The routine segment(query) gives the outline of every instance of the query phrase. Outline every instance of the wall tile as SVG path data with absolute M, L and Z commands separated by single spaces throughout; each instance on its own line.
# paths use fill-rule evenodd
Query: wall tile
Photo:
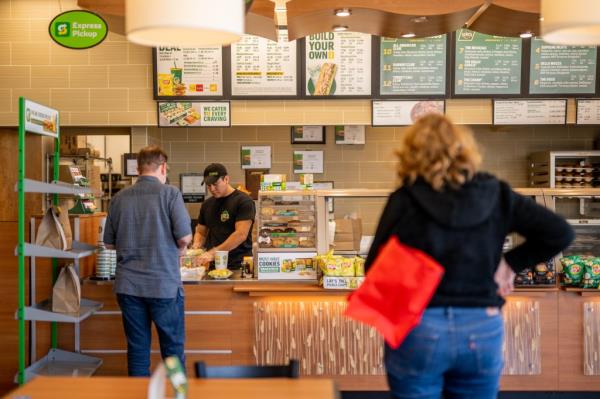
M 0 79 L 0 88 L 30 88 L 30 74 L 31 66 L 0 66 L 0 76 L 2 76 L 2 79 Z
M 164 142 L 179 141 L 188 142 L 188 134 L 189 128 L 161 128 L 160 130 L 161 136 L 161 140 Z
M 108 66 L 89 66 L 70 66 L 70 87 L 75 88 L 108 88 Z
M 359 182 L 385 182 L 394 181 L 395 177 L 395 162 L 360 162 L 359 169 Z
M 257 134 L 258 140 L 265 141 L 273 142 L 277 141 L 290 142 L 291 138 L 290 127 L 288 126 L 258 126 L 257 129 Z
M 147 125 L 147 116 L 145 112 L 109 112 L 109 123 L 114 125 L 121 126 L 135 125 L 142 126 Z
M 29 21 L 30 27 L 30 40 L 38 42 L 46 42 L 50 43 L 52 40 L 48 32 L 49 20 L 45 19 L 33 19 Z M 11 39 L 12 42 L 15 39 Z
M 68 49 L 57 44 L 52 42 L 50 45 L 50 60 L 51 64 L 56 65 L 85 65 L 89 64 L 89 57 L 90 53 L 89 50 L 82 50 Z
M 11 43 L 0 43 L 0 65 L 10 65 L 11 61 L 10 44 Z
M 205 155 L 205 161 L 210 163 L 211 162 L 218 162 L 222 163 L 231 162 L 239 162 L 240 152 L 240 147 L 238 143 L 215 142 L 210 144 L 206 146 Z
M 90 55 L 90 63 L 98 65 L 111 65 L 128 64 L 128 43 L 103 41 L 100 45 L 89 49 Z
M 50 2 L 46 0 L 29 0 L 25 1 L 19 0 L 11 0 L 11 17 L 15 19 L 23 19 L 46 18 L 50 18 Z
M 17 97 L 13 97 L 11 89 L 0 89 L 0 112 L 10 112 L 12 108 L 13 104 L 17 104 L 19 103 L 15 102 L 15 98 L 18 100 L 18 97 Z M 15 110 L 16 112 L 16 107 Z
M 245 127 L 239 127 L 235 127 L 225 128 L 222 129 L 222 141 L 230 141 L 241 142 L 243 141 L 248 142 L 257 141 L 257 127 L 253 126 Z
M 139 64 L 152 65 L 152 49 L 149 47 L 141 46 L 130 43 L 128 43 L 128 64 Z
M 2 26 L 0 30 L 0 42 L 26 42 L 30 41 L 30 22 L 26 19 L 14 20 L 2 19 Z M 5 7 L 5 3 L 10 3 L 7 1 L 1 1 L 3 9 Z M 10 4 L 8 6 L 10 9 Z
M 33 42 L 31 43 L 11 43 L 11 65 L 50 65 L 50 42 Z
M 12 103 L 12 108 L 8 109 L 14 112 L 18 112 L 19 107 L 18 105 L 19 97 L 23 97 L 30 100 L 37 102 L 41 104 L 50 104 L 50 89 L 36 89 L 18 88 L 16 89 L 12 89 L 11 92 L 10 99 Z
M 232 125 L 238 125 L 242 126 L 245 125 L 250 125 L 265 124 L 266 120 L 264 112 L 259 111 L 253 112 L 239 111 L 232 107 L 231 111 L 231 115 Z
M 197 142 L 192 143 L 171 141 L 170 143 L 171 151 L 171 156 L 174 161 L 179 162 L 202 162 L 204 159 L 205 148 L 205 144 Z
M 387 141 L 394 140 L 394 127 L 378 127 L 376 128 L 368 126 L 366 128 L 365 136 L 367 141 Z
M 190 142 L 197 141 L 208 141 L 212 142 L 217 141 L 221 141 L 222 133 L 222 128 L 189 128 L 188 131 L 188 139 Z
M 282 142 L 276 142 L 272 144 L 272 162 L 287 162 L 292 163 L 292 156 L 293 150 L 297 147 L 291 145 L 290 143 Z
M 109 87 L 113 88 L 117 87 L 132 88 L 148 88 L 147 66 L 143 65 L 136 65 L 112 66 L 109 66 Z
M 129 89 L 129 110 L 134 111 L 146 111 L 156 109 L 157 103 L 153 100 L 153 96 L 152 89 L 148 88 L 144 88 L 142 89 Z
M 92 111 L 128 111 L 128 101 L 129 89 L 90 89 L 90 105 Z
M 304 121 L 304 117 L 305 113 L 300 111 L 292 111 L 286 110 L 285 112 L 277 113 L 270 113 L 265 116 L 266 122 L 268 124 L 277 125 L 281 125 L 285 124 L 290 125 L 301 125 Z
M 18 125 L 18 113 L 0 112 L 0 126 L 14 126 Z
M 34 88 L 69 88 L 69 66 L 31 66 L 31 86 Z
M 363 160 L 369 161 L 372 160 L 378 160 L 378 143 L 367 140 L 365 145 L 338 145 L 342 151 L 342 155 L 341 159 L 345 162 L 351 161 L 355 161 L 357 162 Z
M 0 19 L 9 19 L 11 16 L 11 8 L 10 1 L 1 1 L 0 4 Z
M 109 121 L 109 112 L 70 112 L 70 123 L 75 126 L 79 125 L 83 126 L 96 125 L 108 125 Z
M 51 89 L 51 106 L 62 111 L 90 111 L 90 95 L 88 89 Z

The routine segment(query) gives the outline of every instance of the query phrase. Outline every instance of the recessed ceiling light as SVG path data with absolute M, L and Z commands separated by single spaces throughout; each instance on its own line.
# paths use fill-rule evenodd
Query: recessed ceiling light
M 416 34 L 412 32 L 407 33 L 403 34 L 400 36 L 403 38 L 412 38 L 416 36 Z
M 428 21 L 428 18 L 425 16 L 417 16 L 419 17 L 414 17 L 410 18 L 410 21 L 413 23 L 423 23 Z
M 523 38 L 529 38 L 533 37 L 533 33 L 529 31 L 528 32 L 524 32 L 520 34 L 520 37 Z
M 332 28 L 333 31 L 336 32 L 343 32 L 348 30 L 348 26 L 344 25 L 334 25 Z
M 544 21 L 544 17 L 542 15 L 539 19 L 539 21 Z
M 334 12 L 336 16 L 341 17 L 347 17 L 351 15 L 352 13 L 352 11 L 350 9 L 346 8 L 341 8 L 343 9 L 336 9 Z

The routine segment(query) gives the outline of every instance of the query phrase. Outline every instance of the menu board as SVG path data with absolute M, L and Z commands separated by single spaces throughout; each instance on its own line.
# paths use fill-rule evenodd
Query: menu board
M 578 94 L 595 93 L 596 83 L 597 48 L 589 46 L 569 46 L 548 44 L 540 38 L 532 38 L 531 45 L 530 80 L 529 89 L 530 94 Z
M 155 92 L 159 98 L 170 97 L 184 97 L 223 96 L 222 46 L 212 46 L 211 47 L 195 48 L 163 47 L 157 47 L 155 54 L 155 63 L 156 83 Z
M 397 126 L 410 125 L 421 117 L 431 113 L 444 114 L 445 110 L 445 100 L 439 100 L 415 101 L 411 100 L 388 100 L 384 101 L 372 101 L 372 126 Z
M 231 95 L 236 96 L 297 96 L 297 64 L 296 41 L 279 43 L 261 37 L 250 35 L 244 35 L 240 41 L 231 45 Z
M 241 146 L 241 165 L 242 169 L 271 169 L 271 146 Z
M 493 117 L 493 124 L 498 125 L 525 125 L 534 124 L 555 125 L 566 124 L 567 99 L 561 99 L 549 100 L 545 99 L 543 100 L 494 100 L 493 105 L 494 110 Z
M 456 34 L 455 73 L 454 92 L 458 95 L 481 95 L 520 94 L 521 77 L 522 39 L 518 38 L 496 36 L 488 35 L 466 29 L 459 29 Z
M 230 107 L 229 101 L 216 101 L 214 102 L 157 102 L 158 112 L 158 127 L 227 127 L 231 126 Z
M 306 68 L 305 73 L 306 78 L 305 93 L 309 96 L 371 96 L 371 35 L 355 32 L 325 32 L 308 36 L 306 40 L 305 59 Z
M 600 99 L 577 99 L 576 106 L 576 124 L 587 125 L 600 125 Z
M 380 95 L 446 95 L 446 67 L 447 39 L 446 34 L 424 38 L 399 39 L 393 38 L 381 38 L 380 45 Z

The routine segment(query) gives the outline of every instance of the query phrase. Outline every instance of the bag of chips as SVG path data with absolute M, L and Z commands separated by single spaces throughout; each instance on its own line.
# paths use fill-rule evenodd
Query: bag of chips
M 585 265 L 582 257 L 575 255 L 571 255 L 560 259 L 563 266 L 563 281 L 564 285 L 577 287 L 581 284 L 583 277 L 585 269 Z
M 592 288 L 596 289 L 600 284 L 600 258 L 592 257 L 594 258 L 588 258 L 584 260 L 584 263 L 583 288 Z

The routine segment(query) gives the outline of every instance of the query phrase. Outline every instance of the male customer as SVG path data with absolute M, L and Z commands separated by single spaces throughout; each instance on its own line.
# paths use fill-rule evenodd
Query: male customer
M 104 242 L 108 248 L 116 248 L 118 259 L 114 289 L 121 311 L 127 343 L 128 372 L 130 376 L 148 376 L 150 372 L 151 322 L 155 324 L 158 334 L 162 358 L 176 354 L 185 365 L 184 346 L 184 304 L 178 257 L 192 240 L 191 222 L 180 192 L 174 187 L 165 184 L 167 172 L 167 154 L 157 146 L 147 146 L 140 151 L 137 158 L 139 177 L 135 185 L 121 191 L 112 199 L 105 227 Z
M 198 222 L 194 236 L 193 247 L 198 248 L 205 246 L 208 251 L 202 255 L 202 261 L 206 263 L 213 260 L 216 251 L 229 251 L 228 258 L 228 269 L 239 269 L 244 256 L 252 256 L 252 238 L 251 231 L 256 213 L 254 201 L 246 194 L 230 186 L 230 177 L 224 165 L 218 163 L 214 163 L 207 166 L 204 171 L 204 181 L 212 197 L 203 202 L 199 215 Z

